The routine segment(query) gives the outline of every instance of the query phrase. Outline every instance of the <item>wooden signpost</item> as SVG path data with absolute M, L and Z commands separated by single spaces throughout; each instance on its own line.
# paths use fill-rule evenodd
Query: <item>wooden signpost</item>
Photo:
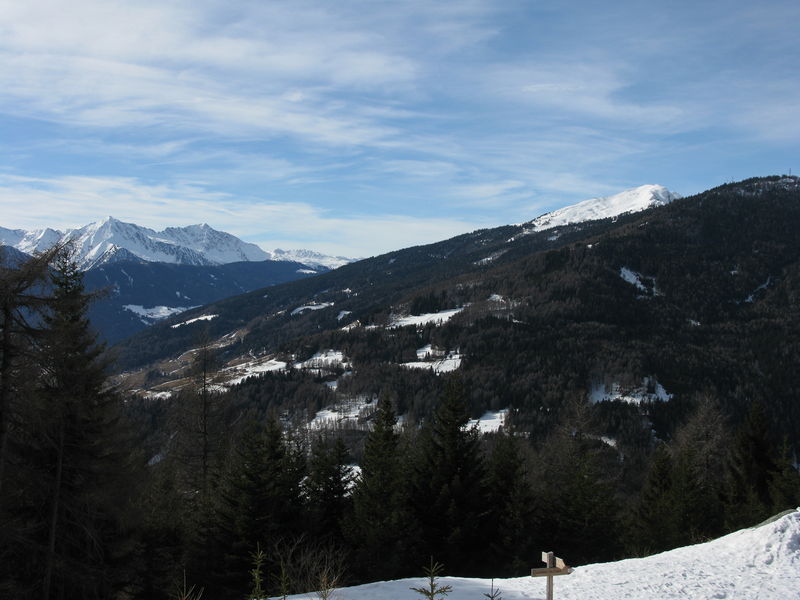
M 573 569 L 567 566 L 563 559 L 554 556 L 554 552 L 542 552 L 542 560 L 547 566 L 543 568 L 533 568 L 531 572 L 531 577 L 547 577 L 547 600 L 553 600 L 553 577 L 559 575 L 567 575 L 572 573 Z

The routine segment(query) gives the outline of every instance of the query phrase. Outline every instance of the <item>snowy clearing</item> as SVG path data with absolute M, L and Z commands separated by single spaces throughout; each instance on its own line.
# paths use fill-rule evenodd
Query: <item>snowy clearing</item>
M 361 418 L 365 417 L 375 409 L 375 403 L 370 395 L 359 395 L 354 398 L 350 398 L 318 411 L 312 421 L 308 423 L 308 428 L 313 430 L 335 427 L 346 423 L 355 424 Z
M 294 367 L 300 369 L 330 369 L 340 366 L 348 369 L 350 365 L 342 351 L 332 349 L 328 349 L 323 351 L 315 353 L 312 357 L 304 361 L 294 363 Z
M 142 318 L 152 320 L 160 320 L 196 307 L 181 307 L 155 306 L 148 308 L 141 305 L 128 304 L 123 306 L 123 309 L 131 312 Z
M 239 384 L 249 377 L 256 376 L 263 373 L 284 370 L 287 366 L 286 362 L 277 360 L 270 358 L 270 359 L 251 361 L 231 367 L 225 370 L 235 376 L 225 382 L 225 386 L 231 386 Z
M 417 327 L 421 327 L 430 324 L 441 325 L 449 320 L 464 309 L 463 306 L 458 308 L 445 310 L 435 313 L 428 313 L 420 315 L 413 315 L 402 317 L 394 315 L 390 318 L 389 328 L 403 327 L 413 325 Z
M 800 512 L 794 511 L 771 522 L 755 528 L 742 530 L 703 544 L 681 548 L 644 558 L 576 567 L 572 574 L 554 578 L 554 597 L 560 600 L 708 600 L 716 599 L 737 600 L 788 600 L 800 598 Z M 422 598 L 409 587 L 425 587 L 426 581 L 420 577 L 375 583 L 335 590 L 334 597 L 338 600 L 413 600 Z M 547 578 L 524 576 L 510 579 L 494 579 L 494 587 L 501 592 L 503 600 L 545 600 Z M 438 583 L 453 587 L 446 600 L 478 600 L 490 592 L 491 580 L 456 577 L 442 577 Z M 315 598 L 315 594 L 304 594 L 290 597 L 297 599 Z M 541 567 L 541 562 L 532 559 L 530 567 Z M 565 561 L 569 564 L 569 556 L 564 556 Z
M 478 431 L 481 433 L 493 433 L 499 431 L 504 425 L 508 413 L 508 409 L 504 409 L 499 411 L 488 411 L 478 419 L 471 419 L 468 424 L 469 427 L 477 426 Z
M 457 352 L 450 352 L 443 358 L 436 360 L 408 362 L 406 363 L 400 363 L 400 366 L 408 368 L 425 369 L 430 369 L 436 374 L 455 371 L 461 366 L 462 356 Z

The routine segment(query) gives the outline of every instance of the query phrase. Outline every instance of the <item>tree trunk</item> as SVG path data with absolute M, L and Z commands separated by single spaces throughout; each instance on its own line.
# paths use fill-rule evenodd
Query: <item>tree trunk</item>
M 3 304 L 2 311 L 2 339 L 0 349 L 0 496 L 2 498 L 5 465 L 6 461 L 9 430 L 9 418 L 10 380 L 12 351 L 11 336 L 11 310 L 7 302 Z
M 63 422 L 59 429 L 59 435 L 57 451 L 57 460 L 49 531 L 45 575 L 42 588 L 42 600 L 49 600 L 52 580 L 56 557 L 55 551 L 58 522 L 58 518 L 60 507 L 60 498 L 63 468 L 64 448 L 64 439 L 65 435 Z

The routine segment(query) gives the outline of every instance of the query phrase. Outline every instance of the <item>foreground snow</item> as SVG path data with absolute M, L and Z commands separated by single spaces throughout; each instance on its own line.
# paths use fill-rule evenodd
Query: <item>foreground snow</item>
M 770 523 L 751 529 L 746 529 L 707 543 L 678 549 L 641 559 L 630 559 L 612 563 L 594 564 L 576 568 L 571 575 L 554 577 L 554 597 L 560 600 L 669 600 L 673 599 L 780 600 L 800 599 L 800 512 L 795 511 Z M 412 600 L 422 598 L 408 588 L 425 586 L 421 577 L 403 580 L 373 583 L 335 591 L 333 597 L 339 600 Z M 520 577 L 494 580 L 495 589 L 499 587 L 503 600 L 540 600 L 545 598 L 545 578 Z M 446 600 L 481 600 L 490 590 L 491 580 L 445 577 L 439 583 L 453 587 Z M 313 593 L 294 598 L 314 598 Z M 532 559 L 531 567 L 543 566 Z

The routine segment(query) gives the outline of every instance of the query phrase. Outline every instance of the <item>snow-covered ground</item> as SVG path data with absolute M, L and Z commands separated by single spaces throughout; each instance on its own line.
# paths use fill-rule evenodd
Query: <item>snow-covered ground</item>
M 359 395 L 355 397 L 343 400 L 332 406 L 319 410 L 312 421 L 308 423 L 308 429 L 322 429 L 339 425 L 348 424 L 354 425 L 360 418 L 364 417 L 374 410 L 376 405 L 371 396 L 365 395 Z
M 154 306 L 149 308 L 139 305 L 128 304 L 123 306 L 124 309 L 134 313 L 143 319 L 147 319 L 146 323 L 149 325 L 151 321 L 160 320 L 176 314 L 178 314 L 195 307 L 180 307 Z
M 438 374 L 457 370 L 461 365 L 462 359 L 462 355 L 456 351 L 452 351 L 442 358 L 431 360 L 418 361 L 399 363 L 401 367 L 420 369 L 429 369 Z M 421 350 L 417 350 L 418 357 Z M 429 353 L 428 358 L 432 357 Z
M 491 433 L 499 431 L 500 428 L 504 426 L 506 417 L 508 413 L 508 409 L 504 409 L 499 411 L 488 411 L 482 415 L 479 419 L 473 419 L 469 421 L 468 427 L 477 426 L 479 433 Z
M 239 384 L 249 377 L 259 375 L 264 373 L 283 370 L 287 367 L 287 363 L 273 358 L 255 360 L 244 363 L 225 369 L 226 373 L 234 376 L 225 382 L 225 386 L 231 386 Z
M 428 313 L 420 315 L 402 316 L 392 316 L 390 320 L 389 328 L 402 327 L 413 325 L 417 327 L 422 327 L 429 324 L 440 325 L 446 322 L 464 309 L 464 307 L 454 308 L 434 313 Z
M 644 558 L 576 567 L 572 574 L 554 578 L 554 598 L 564 600 L 800 600 L 800 509 L 761 526 L 743 530 L 703 544 L 681 548 Z M 374 583 L 336 590 L 333 596 L 336 600 L 420 600 L 420 596 L 408 588 L 425 586 L 426 580 L 419 578 Z M 494 580 L 494 587 L 499 590 L 503 600 L 544 600 L 546 596 L 546 577 L 524 577 Z M 491 580 L 454 577 L 442 577 L 439 582 L 453 587 L 445 600 L 479 600 L 490 592 Z M 532 558 L 530 567 L 542 567 L 542 563 Z M 315 594 L 303 594 L 291 598 L 315 598 Z

